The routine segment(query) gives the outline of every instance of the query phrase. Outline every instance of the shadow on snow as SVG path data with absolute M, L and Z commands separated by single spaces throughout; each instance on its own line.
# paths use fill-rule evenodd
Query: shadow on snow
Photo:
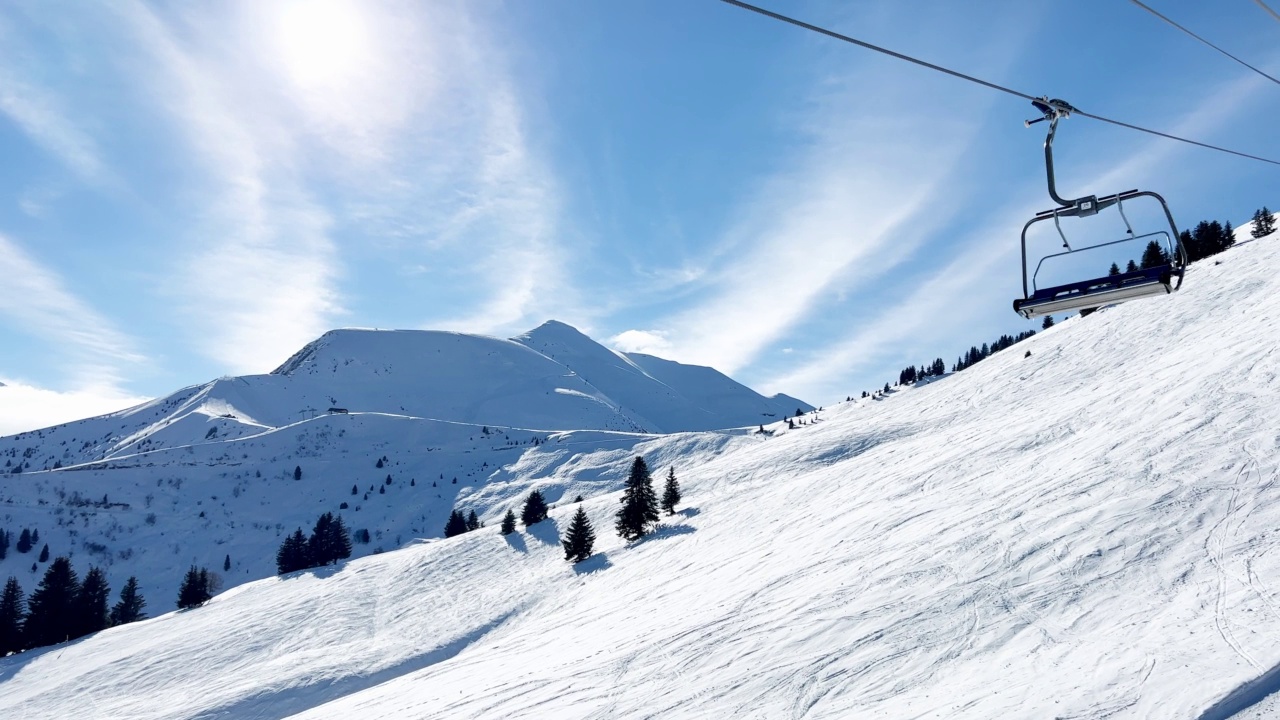
M 1258 677 L 1241 685 L 1204 711 L 1196 720 L 1226 720 L 1255 705 L 1280 690 L 1280 665 L 1277 665 Z

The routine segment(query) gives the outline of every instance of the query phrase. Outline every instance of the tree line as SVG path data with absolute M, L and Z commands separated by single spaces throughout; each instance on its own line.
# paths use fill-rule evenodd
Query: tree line
M 674 514 L 675 508 L 682 500 L 682 493 L 673 467 L 669 468 L 663 494 L 660 500 L 653 488 L 653 482 L 647 463 L 638 455 L 633 461 L 620 502 L 622 506 L 615 515 L 615 532 L 627 541 L 634 541 L 651 532 L 660 518 L 659 509 L 666 511 L 668 515 Z M 585 560 L 591 556 L 596 538 L 595 529 L 584 508 L 580 507 L 573 516 L 561 542 L 566 560 L 575 563 Z M 545 498 L 539 490 L 534 490 L 526 497 L 519 520 L 527 528 L 547 519 L 549 510 Z M 516 531 L 516 514 L 509 508 L 500 524 L 501 535 L 510 535 Z M 583 498 L 579 495 L 574 502 L 581 502 Z M 461 513 L 455 511 L 454 516 L 461 517 Z M 451 516 L 451 524 L 458 522 Z
M 60 556 L 52 561 L 35 590 L 26 599 L 16 577 L 9 577 L 0 596 L 0 657 L 15 652 L 72 640 L 110 627 L 145 619 L 145 601 L 139 591 L 136 577 L 130 577 L 122 589 L 117 602 L 108 609 L 110 591 L 105 574 L 100 568 L 91 566 L 81 582 L 68 558 Z
M 305 536 L 299 526 L 293 534 L 286 537 L 277 552 L 277 567 L 279 575 L 331 564 L 351 556 L 352 548 L 350 535 L 340 515 L 335 517 L 330 511 L 319 516 L 310 536 Z

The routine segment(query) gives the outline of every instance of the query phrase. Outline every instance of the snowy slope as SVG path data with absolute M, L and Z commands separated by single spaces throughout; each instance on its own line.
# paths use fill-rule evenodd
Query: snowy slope
M 8 472 L 21 454 L 27 470 L 80 464 L 132 453 L 245 437 L 323 415 L 333 406 L 355 412 L 381 412 L 462 423 L 548 430 L 610 430 L 626 432 L 677 432 L 753 426 L 809 405 L 784 396 L 767 399 L 712 369 L 649 358 L 649 363 L 662 363 L 663 371 L 652 376 L 623 356 L 605 348 L 568 325 L 551 321 L 513 341 L 478 335 L 431 331 L 333 330 L 309 344 L 269 375 L 221 378 L 121 412 L 0 439 L 0 471 Z
M 686 508 L 652 537 L 627 547 L 610 532 L 616 494 L 585 501 L 600 536 L 596 555 L 578 568 L 565 564 L 555 541 L 573 507 L 554 509 L 551 520 L 505 540 L 492 527 L 319 571 L 246 584 L 198 609 L 106 631 L 81 641 L 0 661 L 0 715 L 65 718 L 92 707 L 95 717 L 427 717 L 1213 718 L 1251 709 L 1221 702 L 1242 687 L 1256 699 L 1275 687 L 1246 685 L 1280 665 L 1280 349 L 1280 245 L 1274 238 L 1245 245 L 1191 267 L 1183 292 L 1166 299 L 1136 302 L 1065 322 L 958 375 L 922 387 L 832 407 L 798 428 L 704 444 L 705 434 L 652 437 L 635 446 L 661 472 L 674 463 L 685 487 Z M 542 477 L 545 460 L 572 474 L 571 461 L 546 442 L 506 469 L 506 482 Z M 583 478 L 623 476 L 628 451 L 596 457 Z
M 811 410 L 812 406 L 788 397 L 765 398 L 712 368 L 687 365 L 640 354 L 621 353 L 605 348 L 566 324 L 550 321 L 514 340 L 564 364 L 632 415 L 644 419 L 647 424 L 667 432 L 726 428 L 770 422 L 794 413 L 798 409 Z
M 322 512 L 339 513 L 353 530 L 369 530 L 371 541 L 354 549 L 357 557 L 399 547 L 412 538 L 438 536 L 455 506 L 493 520 L 494 507 L 538 484 L 555 503 L 565 491 L 590 496 L 617 489 L 618 479 L 595 470 L 596 457 L 629 456 L 630 448 L 658 430 L 759 424 L 764 398 L 747 388 L 694 402 L 643 373 L 610 387 L 622 400 L 611 398 L 565 363 L 511 340 L 446 332 L 338 330 L 317 338 L 272 374 L 219 379 L 125 411 L 0 439 L 0 487 L 0 527 L 17 537 L 23 528 L 39 530 L 40 540 L 31 556 L 12 551 L 0 563 L 0 581 L 13 574 L 30 593 L 45 569 L 35 560 L 46 543 L 52 556 L 68 555 L 81 574 L 92 564 L 104 568 L 115 589 L 136 574 L 154 613 L 172 609 L 180 578 L 193 563 L 223 574 L 227 587 L 274 574 L 274 550 L 293 528 L 309 529 Z M 549 323 L 563 334 L 557 348 L 567 361 L 615 355 L 566 325 Z M 623 406 L 640 397 L 657 398 L 648 408 L 660 425 Z M 746 433 L 729 429 L 702 440 L 718 447 Z M 700 379 L 710 383 L 733 383 L 709 369 Z

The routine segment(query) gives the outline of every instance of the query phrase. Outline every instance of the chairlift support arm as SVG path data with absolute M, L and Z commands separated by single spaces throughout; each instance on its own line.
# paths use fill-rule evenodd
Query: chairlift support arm
M 1134 189 L 1100 197 L 1092 195 L 1073 199 L 1062 198 L 1057 191 L 1053 160 L 1053 143 L 1059 120 L 1069 117 L 1077 109 L 1061 99 L 1050 99 L 1046 96 L 1031 101 L 1043 117 L 1025 121 L 1027 127 L 1039 122 L 1049 122 L 1049 127 L 1044 145 L 1048 193 L 1060 207 L 1039 212 L 1023 226 L 1021 238 L 1024 299 L 1015 301 L 1014 309 L 1025 317 L 1032 317 L 1140 297 L 1156 293 L 1174 292 L 1180 287 L 1188 260 L 1175 222 L 1164 198 L 1155 192 Z M 1062 217 L 1088 217 L 1114 205 L 1118 207 L 1130 238 L 1136 237 L 1123 206 L 1123 202 L 1140 197 L 1151 197 L 1160 203 L 1170 230 L 1169 240 L 1173 254 L 1172 261 L 1157 283 L 1148 278 L 1129 278 L 1128 273 L 1112 283 L 1104 279 L 1078 284 L 1083 285 L 1093 284 L 1081 291 L 1074 286 L 1063 286 L 1053 290 L 1061 290 L 1061 299 L 1032 301 L 1027 262 L 1027 231 L 1034 224 L 1052 219 L 1067 251 L 1058 255 L 1075 252 L 1068 243 L 1058 220 Z

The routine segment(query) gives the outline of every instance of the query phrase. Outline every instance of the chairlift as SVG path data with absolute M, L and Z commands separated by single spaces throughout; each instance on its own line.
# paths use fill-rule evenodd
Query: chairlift
M 1149 191 L 1130 190 L 1106 196 L 1088 196 L 1067 200 L 1058 195 L 1055 182 L 1052 148 L 1058 121 L 1068 117 L 1076 109 L 1064 101 L 1042 97 L 1031 102 L 1044 116 L 1024 122 L 1027 127 L 1046 120 L 1050 125 L 1044 147 L 1049 196 L 1060 206 L 1038 213 L 1024 225 L 1021 238 L 1022 254 L 1023 298 L 1013 300 L 1014 311 L 1028 319 L 1075 310 L 1087 315 L 1101 306 L 1176 292 L 1181 286 L 1187 262 L 1186 253 L 1167 203 L 1159 194 Z M 1142 240 L 1155 241 L 1165 252 L 1169 262 L 1128 272 L 1043 288 L 1037 287 L 1037 278 L 1045 261 L 1103 247 Z M 1113 206 L 1118 210 L 1128 234 L 1118 240 L 1074 247 L 1068 241 L 1060 222 L 1063 217 L 1090 217 Z M 1153 198 L 1160 203 L 1168 223 L 1168 230 L 1160 229 L 1140 235 L 1136 234 L 1125 212 L 1124 203 L 1143 196 Z M 1032 272 L 1027 262 L 1027 231 L 1033 224 L 1052 220 L 1065 250 L 1042 257 Z

